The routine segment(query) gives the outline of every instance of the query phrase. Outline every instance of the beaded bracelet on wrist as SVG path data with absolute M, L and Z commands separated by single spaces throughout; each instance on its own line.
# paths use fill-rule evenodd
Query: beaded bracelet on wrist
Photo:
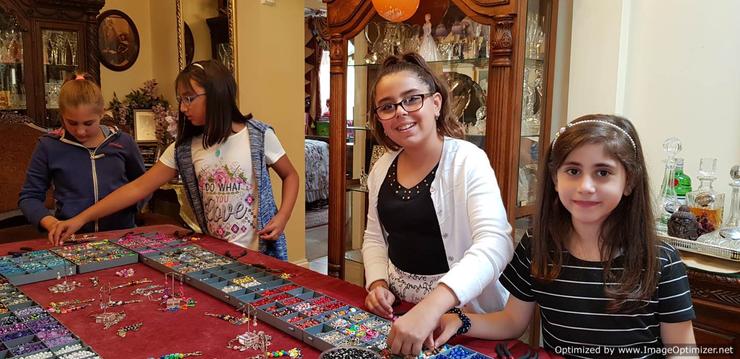
M 448 311 L 448 313 L 452 313 L 456 314 L 461 321 L 462 322 L 462 326 L 457 330 L 456 335 L 459 335 L 464 334 L 468 332 L 471 326 L 471 323 L 469 317 L 458 308 L 453 308 Z

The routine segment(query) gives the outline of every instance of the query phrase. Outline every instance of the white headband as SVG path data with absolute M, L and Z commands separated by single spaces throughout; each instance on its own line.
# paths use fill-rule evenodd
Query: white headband
M 637 157 L 636 143 L 626 130 L 610 122 L 602 120 L 583 120 L 581 121 L 568 123 L 565 127 L 561 127 L 555 135 L 553 140 L 551 149 L 554 149 L 557 140 L 561 134 L 565 132 L 569 128 L 578 125 L 588 123 L 598 123 L 606 125 L 611 127 L 624 134 L 630 142 Z
M 204 70 L 204 68 L 201 64 L 197 63 L 193 63 L 192 65 L 198 67 L 203 70 Z

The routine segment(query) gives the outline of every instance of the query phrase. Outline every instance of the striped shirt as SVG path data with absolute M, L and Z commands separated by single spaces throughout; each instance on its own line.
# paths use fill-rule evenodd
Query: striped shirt
M 530 238 L 525 236 L 517 247 L 513 258 L 500 278 L 501 283 L 518 299 L 539 304 L 542 321 L 543 342 L 546 349 L 568 357 L 604 357 L 610 349 L 616 350 L 611 356 L 640 358 L 650 356 L 650 348 L 662 348 L 660 337 L 660 322 L 670 323 L 688 321 L 695 318 L 685 267 L 677 250 L 665 243 L 659 243 L 660 270 L 658 287 L 650 301 L 642 301 L 648 304 L 627 313 L 607 313 L 607 305 L 612 299 L 606 296 L 603 277 L 603 262 L 584 261 L 564 252 L 564 264 L 557 279 L 548 283 L 533 280 L 530 270 L 531 262 Z M 622 262 L 618 256 L 612 266 L 615 271 L 621 270 Z

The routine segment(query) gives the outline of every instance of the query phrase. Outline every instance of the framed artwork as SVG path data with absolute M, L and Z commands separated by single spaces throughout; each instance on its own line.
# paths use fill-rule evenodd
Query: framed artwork
M 146 109 L 144 110 L 134 110 L 134 120 L 133 133 L 134 139 L 138 142 L 157 142 L 156 131 L 156 120 L 153 111 Z
M 98 20 L 98 49 L 101 64 L 114 71 L 123 71 L 131 67 L 135 62 L 139 53 L 140 44 L 139 35 L 135 25 L 129 16 L 119 10 L 108 10 L 99 15 Z

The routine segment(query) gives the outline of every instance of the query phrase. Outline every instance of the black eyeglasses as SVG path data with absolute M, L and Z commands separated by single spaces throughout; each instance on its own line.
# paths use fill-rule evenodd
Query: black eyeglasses
M 424 101 L 427 97 L 433 96 L 436 93 L 428 93 L 424 94 L 418 94 L 409 96 L 396 103 L 391 103 L 383 104 L 374 108 L 374 111 L 380 120 L 383 121 L 389 120 L 395 117 L 396 112 L 399 105 L 407 112 L 414 112 L 419 110 L 423 107 Z
M 197 94 L 189 96 L 177 96 L 176 99 L 179 103 L 183 103 L 189 106 L 190 106 L 195 99 L 200 96 L 206 95 L 206 93 L 199 93 L 201 94 Z

